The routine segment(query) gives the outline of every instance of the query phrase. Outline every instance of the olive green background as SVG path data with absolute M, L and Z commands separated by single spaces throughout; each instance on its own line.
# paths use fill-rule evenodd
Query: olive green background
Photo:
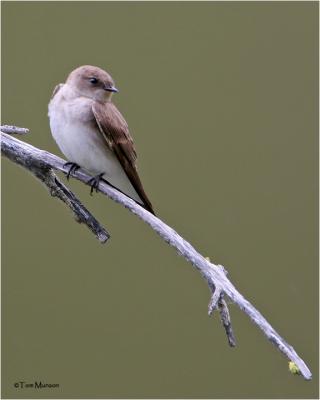
M 36 146 L 61 155 L 50 134 L 47 116 L 47 104 L 54 86 L 63 81 L 72 69 L 83 64 L 96 65 L 109 70 L 121 92 L 114 99 L 127 120 L 136 144 L 141 178 L 159 216 L 192 243 L 203 254 L 226 267 L 234 284 L 267 318 L 304 359 L 315 375 L 311 383 L 289 374 L 287 361 L 237 307 L 231 304 L 230 309 L 238 346 L 229 349 L 218 315 L 207 317 L 209 290 L 199 274 L 143 223 L 127 211 L 102 195 L 89 196 L 89 188 L 73 180 L 68 184 L 84 203 L 112 234 L 110 242 L 102 246 L 85 227 L 75 223 L 69 210 L 56 200 L 26 171 L 4 159 L 2 166 L 2 397 L 10 398 L 316 398 L 318 394 L 318 114 L 318 4 L 314 2 L 222 2 L 188 3 L 118 2 L 4 2 L 2 8 L 2 121 L 30 128 L 31 133 L 22 139 Z M 14 382 L 60 383 L 59 389 L 14 389 Z

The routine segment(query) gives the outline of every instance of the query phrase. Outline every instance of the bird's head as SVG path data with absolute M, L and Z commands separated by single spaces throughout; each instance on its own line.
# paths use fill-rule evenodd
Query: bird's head
M 97 67 L 93 66 L 86 65 L 77 68 L 70 73 L 67 79 L 66 84 L 70 86 L 80 95 L 88 97 L 98 101 L 109 101 L 111 98 L 113 93 L 118 91 L 114 85 L 114 82 L 111 76 L 105 71 Z

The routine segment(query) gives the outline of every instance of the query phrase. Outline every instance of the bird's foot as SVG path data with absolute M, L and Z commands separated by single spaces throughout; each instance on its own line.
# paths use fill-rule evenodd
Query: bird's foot
M 94 190 L 96 190 L 96 192 L 98 192 L 99 184 L 104 174 L 104 172 L 93 177 L 89 180 L 88 179 L 87 185 L 88 183 L 91 187 L 90 191 L 90 195 L 92 195 Z
M 69 169 L 67 173 L 66 174 L 67 180 L 69 180 L 71 174 L 72 174 L 77 171 L 80 167 L 79 165 L 73 162 L 66 162 L 64 165 L 64 167 L 69 167 Z

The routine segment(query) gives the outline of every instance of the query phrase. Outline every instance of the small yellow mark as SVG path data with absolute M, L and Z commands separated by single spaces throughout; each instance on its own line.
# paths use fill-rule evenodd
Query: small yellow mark
M 296 364 L 292 361 L 290 361 L 289 364 L 289 370 L 292 374 L 296 374 L 299 375 L 300 373 L 300 371 Z

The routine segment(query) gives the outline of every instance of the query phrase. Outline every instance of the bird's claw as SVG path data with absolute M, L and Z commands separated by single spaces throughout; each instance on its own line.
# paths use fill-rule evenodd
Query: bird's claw
M 66 174 L 67 180 L 69 180 L 71 174 L 72 174 L 77 171 L 80 167 L 79 165 L 73 162 L 66 162 L 64 165 L 64 167 L 69 167 L 69 169 L 67 173 Z
M 96 190 L 96 192 L 98 192 L 99 184 L 104 174 L 104 172 L 93 177 L 89 180 L 88 179 L 87 185 L 88 183 L 91 187 L 90 192 L 91 197 L 93 195 L 93 191 Z

